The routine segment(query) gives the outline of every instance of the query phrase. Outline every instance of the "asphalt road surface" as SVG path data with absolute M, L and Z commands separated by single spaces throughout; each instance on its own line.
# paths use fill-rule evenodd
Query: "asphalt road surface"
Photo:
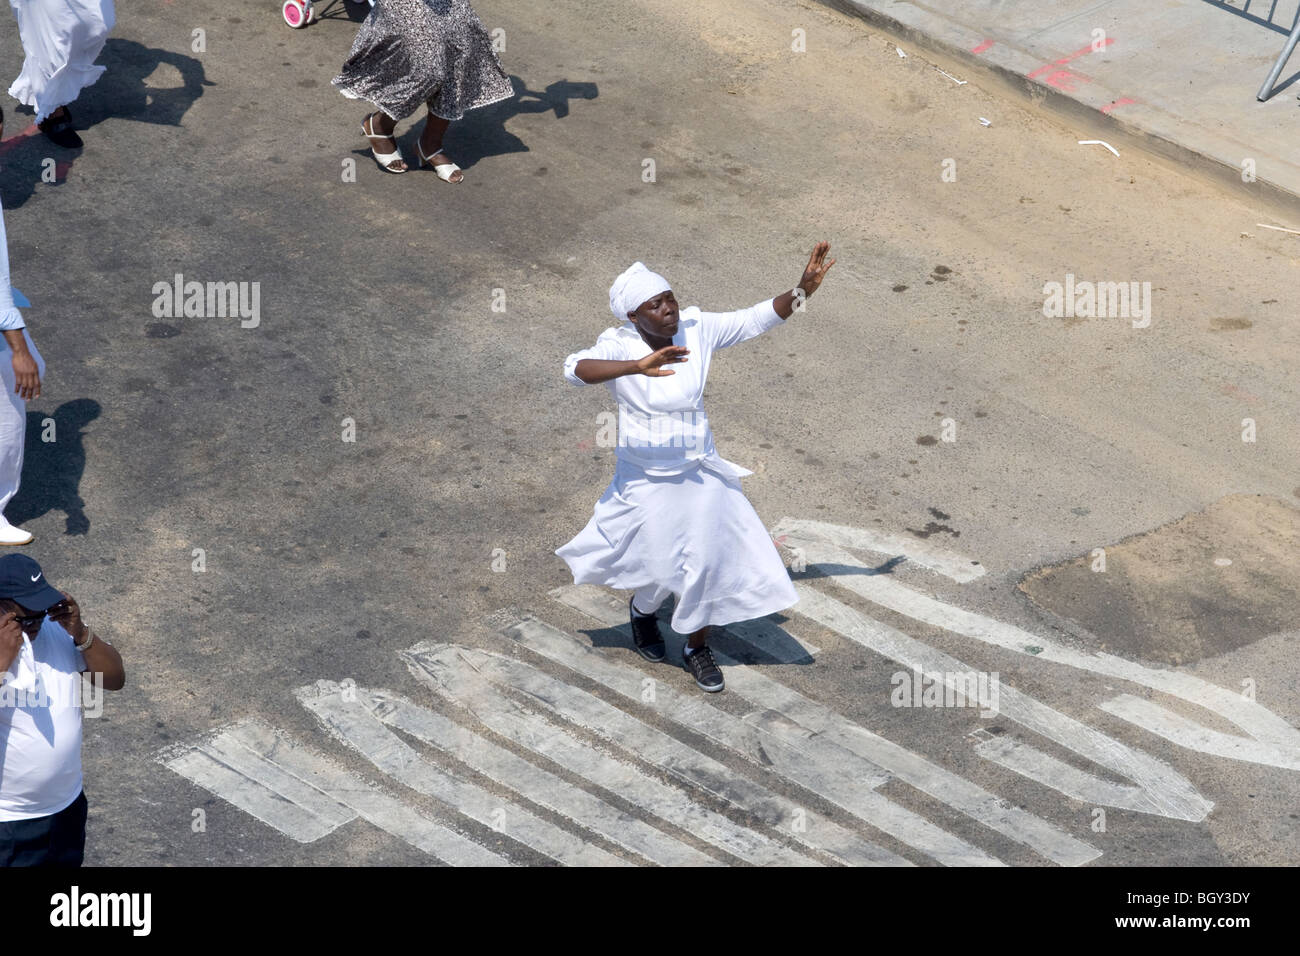
M 291 31 L 268 0 L 199 3 L 123 3 L 100 80 L 74 107 L 87 146 L 76 155 L 50 147 L 9 100 L 0 169 L 15 284 L 34 302 L 27 319 L 49 366 L 44 395 L 32 404 L 23 491 L 7 513 L 37 536 L 28 550 L 124 653 L 129 682 L 85 728 L 90 864 L 767 863 L 1086 865 L 1289 864 L 1299 849 L 1300 667 L 1293 652 L 1300 408 L 1293 373 L 1300 346 L 1285 284 L 1300 275 L 1300 238 L 1256 227 L 1271 214 L 1123 147 L 1118 157 L 1044 114 L 941 71 L 853 20 L 815 4 L 771 0 L 476 2 L 519 94 L 453 125 L 446 146 L 467 172 L 459 187 L 424 172 L 387 176 L 368 158 L 358 126 L 366 108 L 330 87 L 357 29 L 343 14 Z M 635 259 L 667 275 L 684 305 L 737 309 L 791 288 L 821 238 L 839 261 L 804 313 L 715 361 L 706 399 L 721 454 L 754 470 L 744 488 L 794 569 L 800 605 L 719 638 L 729 690 L 706 700 L 679 667 L 643 663 L 619 630 L 623 595 L 574 587 L 553 550 L 582 528 L 614 465 L 598 431 L 609 393 L 567 385 L 561 362 L 609 326 L 608 284 Z M 245 283 L 245 316 L 168 314 L 187 282 Z M 1109 298 L 1050 317 L 1051 284 L 1126 283 L 1130 316 Z M 3 31 L 0 62 L 17 71 L 17 31 Z M 419 124 L 402 123 L 401 146 L 412 157 Z M 969 674 L 977 700 L 953 693 Z

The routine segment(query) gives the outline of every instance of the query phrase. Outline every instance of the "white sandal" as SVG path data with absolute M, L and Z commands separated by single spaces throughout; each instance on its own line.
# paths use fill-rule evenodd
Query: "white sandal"
M 432 165 L 433 170 L 440 179 L 454 184 L 463 181 L 463 177 L 459 180 L 452 180 L 451 176 L 462 168 L 453 162 L 435 165 L 430 162 L 433 156 L 439 155 L 442 151 L 441 147 L 430 156 L 425 155 L 418 140 L 417 142 L 417 151 L 421 160 L 421 165 Z
M 373 157 L 381 169 L 389 173 L 398 174 L 405 173 L 406 169 L 392 168 L 392 163 L 404 160 L 399 147 L 395 152 L 386 154 L 378 152 L 373 145 L 369 148 Z M 387 135 L 375 134 L 366 130 L 367 122 L 373 131 L 373 118 L 377 113 L 370 113 L 363 121 L 361 125 L 362 130 L 367 139 L 392 139 L 396 145 L 396 139 L 391 133 Z

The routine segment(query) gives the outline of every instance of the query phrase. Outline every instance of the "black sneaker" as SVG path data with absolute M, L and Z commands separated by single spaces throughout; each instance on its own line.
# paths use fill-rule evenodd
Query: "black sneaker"
M 659 629 L 656 615 L 640 615 L 635 609 L 630 598 L 629 607 L 632 634 L 636 648 L 643 658 L 651 662 L 662 662 L 666 657 L 665 645 Z
M 689 654 L 683 653 L 685 667 L 691 674 L 700 688 L 707 692 L 718 692 L 724 690 L 724 682 L 722 673 L 715 661 L 709 648 L 705 646 Z
M 74 149 L 83 147 L 83 142 L 73 127 L 70 113 L 65 106 L 54 112 L 62 115 L 52 115 L 41 122 L 38 127 L 45 136 L 57 145 L 65 148 Z

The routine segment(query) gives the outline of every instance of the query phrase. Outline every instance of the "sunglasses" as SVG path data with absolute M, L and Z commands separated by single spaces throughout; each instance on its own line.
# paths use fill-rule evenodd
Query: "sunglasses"
M 19 615 L 15 609 L 15 620 L 24 632 L 34 632 L 38 630 L 45 619 L 50 612 L 58 609 L 59 605 L 56 605 L 46 611 L 37 612 L 29 615 Z

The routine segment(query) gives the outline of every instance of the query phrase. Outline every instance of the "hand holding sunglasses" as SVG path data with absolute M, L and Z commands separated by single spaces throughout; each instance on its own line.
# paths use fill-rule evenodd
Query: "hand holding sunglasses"
M 81 619 L 80 607 L 74 598 L 66 592 L 59 590 L 65 600 L 50 607 L 46 612 L 51 620 L 60 625 L 80 644 L 85 638 L 85 626 Z

